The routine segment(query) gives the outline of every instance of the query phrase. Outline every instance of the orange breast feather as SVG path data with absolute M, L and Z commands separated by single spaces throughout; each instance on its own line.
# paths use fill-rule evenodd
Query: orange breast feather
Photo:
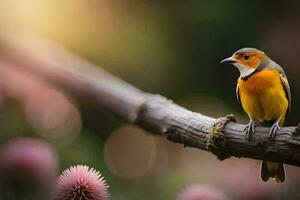
M 262 71 L 258 72 L 251 76 L 245 81 L 240 78 L 238 81 L 238 83 L 240 98 L 243 108 L 248 115 L 253 119 L 259 121 L 272 120 L 281 119 L 280 124 L 281 126 L 284 122 L 285 115 L 288 107 L 288 101 L 282 84 L 280 78 L 278 71 L 266 69 Z

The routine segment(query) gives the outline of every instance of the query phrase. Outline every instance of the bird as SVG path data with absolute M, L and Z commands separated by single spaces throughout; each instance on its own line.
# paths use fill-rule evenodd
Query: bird
M 233 53 L 233 55 L 221 61 L 221 63 L 229 63 L 235 66 L 239 70 L 240 75 L 237 81 L 236 92 L 236 96 L 243 109 L 250 119 L 244 130 L 246 138 L 250 141 L 252 135 L 255 131 L 255 126 L 258 124 L 272 124 L 269 133 L 270 141 L 274 138 L 279 130 L 284 124 L 291 110 L 291 91 L 287 77 L 282 67 L 271 59 L 266 53 L 255 48 L 243 48 Z M 286 177 L 285 174 L 285 169 L 283 163 L 267 161 L 262 161 L 261 168 L 261 178 L 263 181 L 267 181 L 271 178 L 278 182 L 284 182 Z

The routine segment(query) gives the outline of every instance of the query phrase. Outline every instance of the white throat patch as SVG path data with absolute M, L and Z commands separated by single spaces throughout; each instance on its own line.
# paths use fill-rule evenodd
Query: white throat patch
M 256 69 L 254 68 L 250 68 L 243 65 L 237 62 L 235 64 L 234 62 L 234 67 L 235 65 L 238 69 L 240 73 L 240 77 L 246 77 L 253 73 Z

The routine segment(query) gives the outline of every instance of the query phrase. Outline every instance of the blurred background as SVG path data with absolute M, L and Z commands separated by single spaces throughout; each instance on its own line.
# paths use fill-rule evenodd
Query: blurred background
M 106 0 L 29 0 L 25 1 L 9 0 L 0 0 L 0 31 L 18 33 L 22 32 L 38 34 L 112 73 L 146 92 L 157 93 L 172 99 L 177 103 L 191 110 L 215 117 L 219 117 L 232 113 L 236 115 L 238 122 L 245 124 L 248 120 L 235 98 L 235 84 L 239 74 L 236 68 L 226 65 L 219 65 L 220 61 L 242 47 L 255 47 L 265 51 L 274 60 L 283 66 L 288 77 L 292 93 L 292 110 L 288 125 L 296 124 L 300 117 L 298 104 L 300 96 L 299 72 L 300 38 L 300 2 L 296 0 L 292 1 L 284 1 L 190 0 L 186 1 Z M 57 158 L 57 174 L 71 165 L 86 164 L 100 171 L 107 181 L 112 200 L 165 199 L 173 199 L 178 193 L 191 184 L 204 184 L 218 189 L 230 199 L 299 199 L 300 169 L 287 165 L 287 180 L 285 184 L 261 183 L 259 176 L 260 161 L 233 158 L 220 162 L 212 154 L 172 143 L 162 138 L 146 133 L 137 127 L 127 124 L 95 106 L 83 104 L 73 97 L 38 78 L 11 68 L 0 68 L 0 148 L 5 149 L 8 143 L 19 138 L 37 138 L 47 143 Z

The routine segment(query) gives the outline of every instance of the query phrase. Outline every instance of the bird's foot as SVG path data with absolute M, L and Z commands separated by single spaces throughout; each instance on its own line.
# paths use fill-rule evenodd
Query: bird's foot
M 252 135 L 255 131 L 255 125 L 254 121 L 250 120 L 250 121 L 246 126 L 244 129 L 244 131 L 246 135 L 246 138 L 249 142 L 250 140 Z
M 278 132 L 280 128 L 278 121 L 276 121 L 272 126 L 270 130 L 269 135 L 270 139 L 273 139 L 276 135 L 277 131 Z

